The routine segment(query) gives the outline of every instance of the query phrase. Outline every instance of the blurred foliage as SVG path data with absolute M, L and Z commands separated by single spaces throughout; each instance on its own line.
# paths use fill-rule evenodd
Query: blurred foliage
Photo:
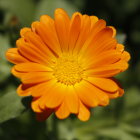
M 51 140 L 140 140 L 140 67 L 140 59 L 139 55 L 140 49 L 140 1 L 138 0 L 100 0 L 96 1 L 90 0 L 0 0 L 0 140 L 46 140 L 44 139 Z M 6 61 L 5 52 L 8 48 L 15 46 L 16 38 L 18 40 L 20 28 L 30 25 L 32 21 L 38 20 L 40 15 L 47 14 L 53 17 L 54 8 L 64 8 L 71 15 L 75 11 L 79 11 L 85 14 L 91 15 L 94 14 L 100 18 L 107 20 L 108 25 L 112 25 L 116 27 L 118 32 L 117 38 L 120 43 L 124 43 L 132 58 L 130 64 L 129 70 L 117 76 L 117 77 L 125 89 L 125 95 L 121 98 L 111 101 L 110 105 L 106 107 L 98 107 L 92 110 L 91 120 L 85 122 L 81 122 L 73 115 L 69 118 L 65 120 L 57 120 L 53 114 L 46 122 L 37 122 L 34 114 L 29 108 L 31 99 L 27 98 L 21 99 L 16 93 L 16 89 L 19 83 L 19 81 L 10 74 L 11 64 Z
M 24 109 L 25 108 L 22 103 L 20 97 L 18 97 L 15 93 L 15 89 L 13 90 L 10 88 L 9 92 L 6 91 L 6 94 L 1 97 L 0 100 L 0 117 L 1 115 L 0 119 L 0 123 L 10 119 L 15 118 L 15 117 L 20 115 Z

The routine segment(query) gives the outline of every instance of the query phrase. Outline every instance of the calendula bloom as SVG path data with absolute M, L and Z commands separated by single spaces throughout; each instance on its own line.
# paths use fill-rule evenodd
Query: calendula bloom
M 32 96 L 33 98 L 31 105 L 32 109 L 36 112 L 38 120 L 45 120 L 50 114 L 54 112 L 58 118 L 63 119 L 67 117 L 72 113 L 77 115 L 80 120 L 85 121 L 89 119 L 90 115 L 90 108 L 98 106 L 105 106 L 109 104 L 109 100 L 123 95 L 124 91 L 113 77 L 119 73 L 125 71 L 128 67 L 128 60 L 131 58 L 128 52 L 124 51 L 124 47 L 122 44 L 118 44 L 116 38 L 116 31 L 112 26 L 107 26 L 105 21 L 94 16 L 83 15 L 77 12 L 73 14 L 71 18 L 68 15 L 63 9 L 56 9 L 55 12 L 54 19 L 46 15 L 41 16 L 40 21 L 32 22 L 31 28 L 23 28 L 20 33 L 21 37 L 16 41 L 17 48 L 11 48 L 7 51 L 6 56 L 9 61 L 16 65 L 12 68 L 12 74 L 21 79 L 22 83 L 17 89 L 17 93 L 21 96 Z

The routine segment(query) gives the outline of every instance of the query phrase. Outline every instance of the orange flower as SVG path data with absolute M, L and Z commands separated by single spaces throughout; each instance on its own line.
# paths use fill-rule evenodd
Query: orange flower
M 16 65 L 12 68 L 12 73 L 17 77 L 21 79 L 22 83 L 17 89 L 17 93 L 21 96 L 32 96 L 33 98 L 31 105 L 32 109 L 36 112 L 38 120 L 45 120 L 50 114 L 54 112 L 58 118 L 63 119 L 67 117 L 72 113 L 77 115 L 80 120 L 85 121 L 89 119 L 90 115 L 89 109 L 92 107 L 101 106 L 105 106 L 109 104 L 109 100 L 123 95 L 124 91 L 113 77 L 119 73 L 125 71 L 128 67 L 128 61 L 130 58 L 129 52 L 124 51 L 124 45 L 118 44 L 115 38 L 116 34 L 116 31 L 113 27 L 107 26 L 105 21 L 94 16 L 81 15 L 81 14 L 77 12 L 73 14 L 71 19 L 63 9 L 56 9 L 54 19 L 46 15 L 41 16 L 40 21 L 33 22 L 30 28 L 24 28 L 20 31 L 21 36 L 16 43 L 18 48 L 12 48 L 7 51 L 6 56 L 9 61 Z

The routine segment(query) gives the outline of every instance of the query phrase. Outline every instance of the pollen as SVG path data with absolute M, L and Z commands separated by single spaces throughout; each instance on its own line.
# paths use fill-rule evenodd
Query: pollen
M 82 64 L 78 59 L 78 57 L 71 55 L 67 54 L 69 55 L 64 55 L 58 58 L 57 61 L 56 60 L 53 70 L 54 68 L 54 72 L 53 74 L 57 80 L 57 81 L 66 85 L 73 85 L 80 82 L 84 77 L 84 70 Z

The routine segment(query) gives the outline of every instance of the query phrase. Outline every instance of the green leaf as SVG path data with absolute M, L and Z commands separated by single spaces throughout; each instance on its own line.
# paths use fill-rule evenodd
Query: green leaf
M 4 60 L 5 61 L 6 61 L 5 54 L 6 50 L 10 47 L 10 43 L 8 38 L 9 37 L 0 35 L 0 59 Z
M 1 62 L 0 65 L 1 65 L 0 68 L 0 83 L 4 81 L 5 79 L 6 81 L 6 77 L 7 79 L 10 75 L 10 71 L 11 67 L 10 64 L 9 64 L 6 62 Z
M 76 130 L 74 126 L 76 125 L 73 126 L 72 124 L 74 123 L 70 122 L 72 121 L 68 119 L 64 121 L 66 122 L 65 123 L 61 122 L 60 121 L 58 126 L 59 132 L 59 138 L 62 139 L 66 140 L 64 139 L 69 140 L 74 140 L 75 137 L 76 139 L 76 134 L 75 130 Z
M 123 134 L 121 133 L 123 133 L 121 129 L 118 129 L 118 127 L 112 127 L 108 128 L 101 128 L 99 132 L 98 130 L 98 134 L 96 134 L 102 136 L 115 139 L 119 139 L 120 140 L 120 136 L 121 135 Z M 120 135 L 119 135 L 117 134 L 121 134 Z
M 128 125 L 122 123 L 122 125 L 120 122 L 120 125 L 114 126 L 108 128 L 106 127 L 107 128 L 102 128 L 96 133 L 97 135 L 113 139 L 118 140 L 126 140 L 124 139 L 131 140 L 137 140 L 140 138 L 136 137 L 138 136 L 131 133 L 130 132 L 131 129 L 131 132 L 134 127 L 130 126 L 128 128 Z
M 7 50 L 10 46 L 9 40 L 7 36 L 4 36 L 0 35 L 0 76 L 1 74 L 0 78 L 0 82 L 1 82 L 7 78 L 10 74 L 10 70 L 11 66 L 10 65 L 7 61 L 5 57 L 5 54 Z
M 137 126 L 125 124 L 121 124 L 121 127 L 126 131 L 129 133 L 138 137 L 140 137 L 140 126 Z
M 127 108 L 136 107 L 138 104 L 140 107 L 140 91 L 138 87 L 134 86 L 133 86 L 129 88 L 128 89 L 126 92 L 125 100 L 125 104 Z
M 66 0 L 41 0 L 39 4 L 38 5 L 36 12 L 36 14 L 35 18 L 38 20 L 41 15 L 46 14 L 52 17 L 53 17 L 54 13 L 54 10 L 57 8 L 62 8 L 67 11 L 69 15 L 73 15 L 71 14 L 79 9 L 74 5 L 68 1 Z
M 127 89 L 129 90 L 126 91 L 125 98 L 125 107 L 124 112 L 122 117 L 124 118 L 121 118 L 125 121 L 131 121 L 136 120 L 140 118 L 140 111 L 139 113 L 140 107 L 140 91 L 138 87 L 134 86 L 131 87 Z
M 32 22 L 34 15 L 35 8 L 35 4 L 33 0 L 0 0 L 0 8 L 4 9 L 5 11 L 13 14 L 13 16 L 17 16 L 20 22 L 24 25 L 28 25 Z
M 1 123 L 10 119 L 16 118 L 18 116 L 25 110 L 25 108 L 21 101 L 21 99 L 12 89 L 12 91 L 0 97 L 0 123 Z
M 11 66 L 10 65 L 6 59 L 5 54 L 7 50 L 10 46 L 9 40 L 7 36 L 4 36 L 0 35 L 0 76 L 1 74 L 0 78 L 0 82 L 1 82 L 7 78 L 10 74 L 10 70 Z

